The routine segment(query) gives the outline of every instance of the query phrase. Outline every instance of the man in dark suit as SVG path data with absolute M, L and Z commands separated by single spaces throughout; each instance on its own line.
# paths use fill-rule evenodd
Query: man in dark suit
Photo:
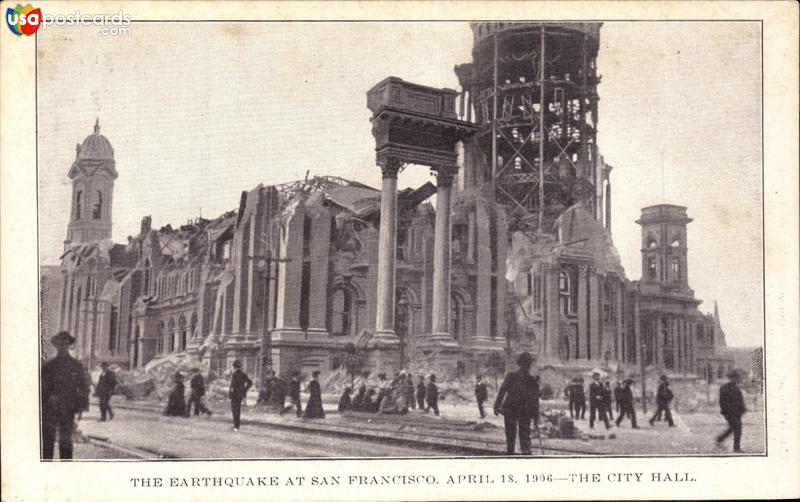
M 436 384 L 436 377 L 434 373 L 429 376 L 429 381 L 426 388 L 425 399 L 427 403 L 427 407 L 424 409 L 427 414 L 429 410 L 433 409 L 435 416 L 439 416 L 438 401 L 438 388 Z
M 240 426 L 241 404 L 246 397 L 247 392 L 252 385 L 252 380 L 241 370 L 242 362 L 236 359 L 233 363 L 234 370 L 231 376 L 229 395 L 231 402 L 231 409 L 233 417 L 233 430 L 238 431 Z
M 594 371 L 592 376 L 593 380 L 589 387 L 590 415 L 590 428 L 594 428 L 594 423 L 599 413 L 599 420 L 602 420 L 606 424 L 606 429 L 610 428 L 610 424 L 604 408 L 604 397 L 605 393 L 603 385 L 600 381 L 600 374 Z
M 101 365 L 102 370 L 95 388 L 95 393 L 99 400 L 99 406 L 101 415 L 98 421 L 106 421 L 108 415 L 108 420 L 113 420 L 114 415 L 110 405 L 110 400 L 117 383 L 116 375 L 109 369 L 109 363 L 104 361 Z
M 292 404 L 296 409 L 296 416 L 301 418 L 302 414 L 302 407 L 300 394 L 301 390 L 300 378 L 299 377 L 299 373 L 296 369 L 292 374 L 291 380 L 289 384 L 289 396 L 292 402 Z
M 190 380 L 190 398 L 187 404 L 187 412 L 191 412 L 192 407 L 194 404 L 194 416 L 198 416 L 201 412 L 210 417 L 213 413 L 203 404 L 203 397 L 205 394 L 205 385 L 204 378 L 199 368 L 192 368 L 191 370 L 193 374 Z
M 628 378 L 624 380 L 623 384 L 619 391 L 615 391 L 617 394 L 616 402 L 620 410 L 615 424 L 619 427 L 623 419 L 626 415 L 630 418 L 632 429 L 638 429 L 636 418 L 633 393 L 631 388 L 632 380 Z
M 416 395 L 418 407 L 421 411 L 425 409 L 425 400 L 426 388 L 424 376 L 420 374 L 418 383 L 416 387 Z
M 41 365 L 42 445 L 42 459 L 53 459 L 56 434 L 58 432 L 59 458 L 63 460 L 73 459 L 72 432 L 76 413 L 88 410 L 90 379 L 83 365 L 69 354 L 69 348 L 76 340 L 67 331 L 61 331 L 50 340 L 57 352 L 55 357 Z
M 485 418 L 484 404 L 488 398 L 488 393 L 486 384 L 482 380 L 481 374 L 476 377 L 475 394 L 476 400 L 481 418 Z
M 672 392 L 669 387 L 669 383 L 666 375 L 660 375 L 660 383 L 657 390 L 656 399 L 657 408 L 656 412 L 650 420 L 650 425 L 653 427 L 657 417 L 661 416 L 663 410 L 666 421 L 667 420 L 669 427 L 675 427 L 669 406 L 671 401 L 674 397 Z
M 721 413 L 728 423 L 728 428 L 716 438 L 717 445 L 721 447 L 724 440 L 732 433 L 733 435 L 733 452 L 741 452 L 740 446 L 742 431 L 742 426 L 741 417 L 747 411 L 745 405 L 742 393 L 738 386 L 739 374 L 732 370 L 728 373 L 729 382 L 720 387 L 719 396 L 719 401 Z
M 508 374 L 499 389 L 494 404 L 494 415 L 504 414 L 504 420 L 508 454 L 514 454 L 517 432 L 519 433 L 520 450 L 522 454 L 531 454 L 531 420 L 538 422 L 540 392 L 539 387 L 539 377 L 530 375 L 533 358 L 529 353 L 524 352 L 516 359 L 520 370 Z

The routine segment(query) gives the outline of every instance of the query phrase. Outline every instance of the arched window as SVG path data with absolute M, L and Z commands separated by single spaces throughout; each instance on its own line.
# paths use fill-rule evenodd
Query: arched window
M 647 274 L 650 279 L 657 279 L 657 274 L 656 257 L 649 257 L 647 260 Z
M 681 280 L 681 274 L 680 259 L 676 257 L 672 257 L 670 265 L 670 271 L 673 281 L 677 281 Z
M 603 287 L 603 319 L 604 323 L 608 324 L 612 324 L 614 320 L 613 298 L 612 293 L 612 289 L 607 281 Z
M 334 290 L 332 298 L 332 324 L 331 328 L 333 336 L 349 336 L 351 331 L 353 307 L 353 296 L 352 291 L 348 288 L 340 287 Z
M 101 191 L 96 191 L 96 198 L 95 203 L 93 207 L 92 214 L 93 219 L 101 219 L 102 215 L 103 195 Z
M 671 241 L 670 246 L 672 248 L 679 248 L 681 244 L 679 238 L 675 238 Z
M 157 341 L 156 354 L 163 354 L 165 347 L 165 326 L 163 321 L 160 321 L 158 326 Z M 138 325 L 137 327 L 137 336 L 138 334 Z
M 150 295 L 150 290 L 151 268 L 149 259 L 146 259 L 144 266 L 145 267 L 144 274 L 144 283 L 143 287 L 142 294 L 146 295 Z
M 187 324 L 185 317 L 182 314 L 179 320 L 179 345 L 177 350 L 181 351 L 185 350 L 187 341 L 188 334 L 187 329 L 188 329 Z
M 461 340 L 462 336 L 463 320 L 463 303 L 458 295 L 451 295 L 450 310 L 450 332 L 454 339 Z
M 573 287 L 573 283 L 572 278 L 566 270 L 561 270 L 559 273 L 559 304 L 560 312 L 564 315 L 572 315 L 576 313 L 577 305 L 574 296 L 576 292 Z
M 196 313 L 192 313 L 190 324 L 190 337 L 195 339 L 198 335 L 197 328 L 197 315 Z
M 82 207 L 81 208 L 82 196 L 82 192 L 83 191 L 79 190 L 76 192 L 75 209 L 75 219 L 81 219 Z
M 174 319 L 170 319 L 167 332 L 167 345 L 166 350 L 169 354 L 175 350 L 175 324 Z
M 657 248 L 657 243 L 655 239 L 651 237 L 650 236 L 647 240 L 646 244 L 646 248 L 651 250 Z

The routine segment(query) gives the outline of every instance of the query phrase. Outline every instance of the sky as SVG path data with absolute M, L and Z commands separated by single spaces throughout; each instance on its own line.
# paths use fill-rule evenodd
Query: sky
M 380 170 L 376 167 L 365 91 L 388 75 L 435 87 L 457 88 L 453 65 L 471 61 L 472 34 L 467 23 L 323 23 L 133 23 L 129 37 L 98 36 L 97 27 L 51 26 L 38 32 L 38 152 L 40 259 L 43 264 L 58 264 L 67 228 L 71 188 L 67 173 L 75 157 L 75 145 L 91 133 L 96 118 L 113 146 L 118 173 L 113 196 L 113 238 L 117 243 L 138 232 L 141 217 L 152 214 L 154 227 L 182 224 L 200 215 L 210 218 L 237 207 L 241 190 L 316 175 L 335 175 L 380 187 Z M 687 206 L 690 218 L 688 279 L 705 313 L 717 302 L 729 345 L 742 346 L 762 344 L 761 77 L 760 24 L 741 22 L 607 22 L 602 26 L 597 67 L 600 74 L 598 144 L 606 163 L 612 164 L 612 236 L 630 280 L 641 277 L 639 214 L 643 206 L 665 203 Z M 427 169 L 410 167 L 400 175 L 399 187 L 416 186 L 431 179 Z

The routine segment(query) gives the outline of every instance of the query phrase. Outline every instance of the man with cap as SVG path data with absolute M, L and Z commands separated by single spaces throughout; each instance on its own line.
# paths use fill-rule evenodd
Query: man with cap
M 517 432 L 519 435 L 520 450 L 522 454 L 531 454 L 531 420 L 538 424 L 540 390 L 539 389 L 539 377 L 529 374 L 534 359 L 529 353 L 523 352 L 517 359 L 519 370 L 508 374 L 499 389 L 494 404 L 494 412 L 496 416 L 503 413 L 508 454 L 514 454 Z
M 626 415 L 630 418 L 632 429 L 638 429 L 635 410 L 633 393 L 631 387 L 633 380 L 629 378 L 624 380 L 619 391 L 615 391 L 617 394 L 616 402 L 620 410 L 615 424 L 619 427 L 623 419 Z
M 95 388 L 95 393 L 99 400 L 99 406 L 101 415 L 98 421 L 106 421 L 107 415 L 109 420 L 113 420 L 114 415 L 110 405 L 110 400 L 117 383 L 116 375 L 109 368 L 109 363 L 104 361 L 101 365 L 102 370 Z
M 716 437 L 716 444 L 721 447 L 724 440 L 732 433 L 733 435 L 733 452 L 741 452 L 740 446 L 742 431 L 742 424 L 741 417 L 747 411 L 745 405 L 742 393 L 738 386 L 739 376 L 735 370 L 730 370 L 727 375 L 730 381 L 720 387 L 719 396 L 720 409 L 721 413 L 728 423 L 728 428 L 721 434 Z
M 656 412 L 649 421 L 651 426 L 655 425 L 656 416 L 661 416 L 662 410 L 670 428 L 671 427 L 675 427 L 669 406 L 674 396 L 669 387 L 669 383 L 666 375 L 660 375 L 660 383 L 657 390 L 656 397 L 656 402 L 657 408 Z
M 233 430 L 238 431 L 240 426 L 241 404 L 245 398 L 247 392 L 253 383 L 250 379 L 241 369 L 242 363 L 238 359 L 233 362 L 234 371 L 231 376 L 229 395 L 231 402 L 231 409 L 233 417 Z
M 190 382 L 190 398 L 187 404 L 187 411 L 191 413 L 192 407 L 194 407 L 194 416 L 198 416 L 201 412 L 207 415 L 207 418 L 211 416 L 212 412 L 204 405 L 203 398 L 206 392 L 204 378 L 199 368 L 195 367 L 191 369 L 192 375 Z
M 69 354 L 69 347 L 76 341 L 67 331 L 61 331 L 51 338 L 51 342 L 57 352 L 55 357 L 41 365 L 42 445 L 42 459 L 54 459 L 54 446 L 58 432 L 59 458 L 63 460 L 72 459 L 73 453 L 72 434 L 75 415 L 89 408 L 89 398 L 90 380 L 84 366 Z

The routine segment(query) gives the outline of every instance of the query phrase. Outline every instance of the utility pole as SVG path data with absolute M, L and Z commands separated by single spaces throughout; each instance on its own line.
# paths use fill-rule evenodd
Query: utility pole
M 271 282 L 274 278 L 277 284 L 277 269 L 273 278 L 272 273 L 272 264 L 286 263 L 292 260 L 288 258 L 273 258 L 269 253 L 265 255 L 249 256 L 248 259 L 255 261 L 256 268 L 264 282 L 263 288 L 259 296 L 259 315 L 260 325 L 259 364 L 258 373 L 259 385 L 263 386 L 265 379 L 266 371 L 272 369 L 271 344 L 271 333 L 274 325 L 268 328 L 266 315 L 268 294 Z M 274 314 L 271 319 L 273 325 L 275 321 Z
M 637 288 L 634 292 L 634 319 L 635 339 L 638 340 L 639 350 L 638 359 L 639 357 L 641 380 L 641 397 L 643 414 L 647 414 L 646 383 L 646 369 L 645 356 L 647 349 L 645 345 L 645 339 L 641 326 L 640 303 L 640 297 L 637 284 Z

